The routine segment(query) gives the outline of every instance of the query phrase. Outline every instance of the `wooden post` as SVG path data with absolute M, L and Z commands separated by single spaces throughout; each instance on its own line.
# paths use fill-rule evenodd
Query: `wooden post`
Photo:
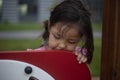
M 103 0 L 103 28 L 102 32 L 103 30 L 102 35 L 103 33 L 102 38 L 102 51 L 101 66 L 101 80 L 120 80 L 120 0 Z

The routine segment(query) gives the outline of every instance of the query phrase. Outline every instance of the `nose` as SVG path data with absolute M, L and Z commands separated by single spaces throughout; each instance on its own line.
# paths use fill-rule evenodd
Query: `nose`
M 60 41 L 60 42 L 58 46 L 59 49 L 61 50 L 65 50 L 66 46 L 65 42 L 64 41 Z

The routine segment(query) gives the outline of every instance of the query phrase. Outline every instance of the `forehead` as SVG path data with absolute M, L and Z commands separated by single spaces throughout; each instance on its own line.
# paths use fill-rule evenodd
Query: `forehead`
M 59 32 L 58 33 L 63 35 L 63 36 L 67 35 L 65 36 L 71 36 L 76 37 L 80 36 L 78 26 L 74 24 L 66 24 L 58 23 L 56 24 L 52 27 L 53 31 Z
M 67 23 L 63 22 L 60 22 L 56 23 L 53 27 L 59 30 L 60 31 L 67 30 L 65 29 L 69 30 L 67 29 L 73 29 L 77 31 L 78 31 L 78 25 L 74 23 Z

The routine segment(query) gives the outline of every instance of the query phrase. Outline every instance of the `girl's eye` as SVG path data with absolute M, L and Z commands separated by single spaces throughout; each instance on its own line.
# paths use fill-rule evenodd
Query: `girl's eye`
M 57 34 L 53 36 L 57 39 L 60 39 L 60 35 Z
M 69 40 L 68 42 L 71 44 L 75 44 L 77 42 Z

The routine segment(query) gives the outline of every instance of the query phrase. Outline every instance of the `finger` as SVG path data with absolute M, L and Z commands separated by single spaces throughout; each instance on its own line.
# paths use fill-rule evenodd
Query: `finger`
M 79 62 L 81 60 L 82 56 L 82 54 L 78 54 L 77 59 Z
M 79 61 L 79 63 L 85 63 L 87 60 L 88 59 L 84 56 L 83 55 Z
M 87 62 L 87 57 L 84 57 L 83 62 L 82 60 L 83 63 Z
M 83 62 L 79 61 L 77 62 L 80 64 Z
M 32 51 L 32 49 L 27 49 L 27 51 Z
M 79 59 L 78 58 L 78 62 L 80 65 L 83 61 L 83 55 L 81 54 L 82 55 L 78 57 Z
M 76 50 L 74 53 L 77 57 L 78 53 Z

